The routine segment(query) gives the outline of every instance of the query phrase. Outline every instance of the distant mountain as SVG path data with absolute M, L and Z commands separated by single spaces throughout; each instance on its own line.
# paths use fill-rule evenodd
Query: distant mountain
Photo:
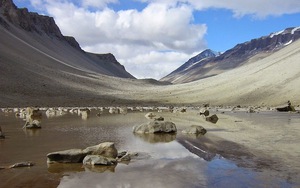
M 31 48 L 31 52 L 32 56 L 36 53 L 45 53 L 46 56 L 50 56 L 53 62 L 49 62 L 49 66 L 58 63 L 61 65 L 63 64 L 68 67 L 72 67 L 90 72 L 100 73 L 106 75 L 127 78 L 134 78 L 131 74 L 126 71 L 124 67 L 118 62 L 112 54 L 94 54 L 83 51 L 74 37 L 67 36 L 63 36 L 59 28 L 52 17 L 39 15 L 38 13 L 29 12 L 27 8 L 22 8 L 20 9 L 16 7 L 12 0 L 0 0 L 0 17 L 1 37 L 1 42 L 3 43 L 5 39 L 8 39 L 7 35 L 12 36 L 17 41 L 5 41 L 12 44 L 6 46 L 5 48 L 9 48 L 11 55 L 16 54 L 21 55 L 21 53 L 12 45 L 18 42 L 26 43 L 29 48 Z M 26 54 L 21 58 L 33 61 L 39 61 L 36 59 Z M 9 56 L 6 62 L 6 63 L 10 63 Z M 2 49 L 0 55 L 4 56 Z M 5 63 L 0 59 L 1 64 Z
M 292 43 L 300 38 L 300 27 L 292 27 L 276 33 L 271 33 L 270 35 L 259 38 L 237 45 L 233 48 L 227 51 L 222 54 L 217 54 L 210 50 L 206 50 L 202 52 L 198 55 L 192 58 L 185 63 L 180 67 L 165 77 L 160 80 L 175 83 L 182 83 L 189 82 L 217 75 L 223 72 L 230 70 L 248 63 L 250 63 L 266 57 Z

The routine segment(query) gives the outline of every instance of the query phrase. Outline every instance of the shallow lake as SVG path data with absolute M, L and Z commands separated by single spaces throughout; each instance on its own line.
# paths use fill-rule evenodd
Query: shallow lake
M 215 137 L 211 133 L 201 137 L 183 135 L 181 131 L 185 126 L 197 123 L 196 111 L 183 114 L 164 112 L 158 114 L 164 117 L 166 121 L 171 121 L 175 123 L 178 129 L 178 133 L 169 135 L 136 135 L 132 133 L 133 126 L 149 121 L 143 116 L 148 112 L 130 112 L 125 115 L 104 113 L 99 117 L 95 116 L 98 111 L 93 110 L 89 118 L 84 120 L 76 114 L 68 113 L 62 116 L 47 118 L 43 113 L 42 129 L 36 130 L 21 129 L 24 124 L 22 119 L 15 117 L 14 113 L 0 113 L 0 125 L 7 138 L 0 140 L 0 166 L 6 167 L 15 163 L 25 161 L 31 161 L 35 163 L 33 167 L 28 167 L 0 170 L 0 187 L 87 187 L 91 188 L 112 187 L 152 187 L 160 188 L 203 187 L 300 187 L 299 174 L 300 169 L 296 170 L 299 162 L 295 162 L 296 167 L 290 171 L 275 160 L 256 156 L 244 146 Z M 107 141 L 114 142 L 118 151 L 138 152 L 138 157 L 127 164 L 121 162 L 115 166 L 84 167 L 80 164 L 56 164 L 48 165 L 46 155 L 51 152 L 77 148 L 83 149 Z M 264 118 L 265 123 L 282 124 L 288 114 L 272 118 Z M 296 115 L 289 119 L 291 124 L 300 126 L 300 117 Z M 300 132 L 289 138 L 291 142 L 300 142 Z M 269 114 L 261 114 L 257 119 L 272 116 Z M 223 145 L 215 146 L 222 142 L 229 150 L 222 150 Z M 300 160 L 295 157 L 290 160 Z M 246 119 L 251 117 L 244 115 Z M 233 115 L 240 116 L 238 113 Z

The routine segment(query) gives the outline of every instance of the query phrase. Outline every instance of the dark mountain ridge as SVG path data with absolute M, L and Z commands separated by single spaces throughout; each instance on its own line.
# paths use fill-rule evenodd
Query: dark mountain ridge
M 206 50 L 202 52 L 198 55 L 192 58 L 177 69 L 165 77 L 160 80 L 163 81 L 168 81 L 174 83 L 182 83 L 189 82 L 216 75 L 243 65 L 256 59 L 260 59 L 265 57 L 281 49 L 295 41 L 300 38 L 300 27 L 292 27 L 281 31 L 249 41 L 244 43 L 238 44 L 233 48 L 228 50 L 222 54 L 218 55 L 210 55 L 209 58 L 201 56 L 208 51 L 212 50 Z
M 38 13 L 29 12 L 27 8 L 19 8 L 14 4 L 12 0 L 0 0 L 0 25 L 7 30 L 10 34 L 15 36 L 16 39 L 21 40 L 33 46 L 39 50 L 46 51 L 50 50 L 48 55 L 53 57 L 53 59 L 59 59 L 67 65 L 70 65 L 78 68 L 106 75 L 127 78 L 134 78 L 131 74 L 126 71 L 124 67 L 118 62 L 112 54 L 94 54 L 83 51 L 74 37 L 68 36 L 63 36 L 59 28 L 52 17 L 36 14 Z M 58 45 L 62 45 L 64 49 L 59 49 Z M 10 51 L 14 51 L 13 47 Z

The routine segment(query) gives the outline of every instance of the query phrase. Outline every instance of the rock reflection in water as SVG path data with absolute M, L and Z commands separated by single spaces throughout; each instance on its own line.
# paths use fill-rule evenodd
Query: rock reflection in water
M 41 129 L 23 129 L 23 133 L 24 132 L 26 136 L 40 136 L 40 133 Z
M 134 136 L 141 139 L 146 142 L 151 143 L 166 143 L 174 141 L 176 139 L 176 135 L 175 133 L 169 134 L 164 134 L 160 133 L 154 134 L 140 134 L 134 133 Z
M 59 173 L 78 172 L 84 172 L 82 171 L 91 172 L 101 173 L 106 172 L 115 172 L 116 165 L 107 166 L 101 165 L 94 165 L 96 166 L 89 165 L 85 165 L 85 166 L 80 163 L 55 163 L 51 164 L 47 164 L 48 168 L 48 172 L 53 173 Z

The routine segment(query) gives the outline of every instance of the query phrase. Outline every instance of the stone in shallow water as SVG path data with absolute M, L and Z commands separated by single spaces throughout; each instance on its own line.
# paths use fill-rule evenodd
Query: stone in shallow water
M 91 155 L 100 155 L 106 157 L 112 158 L 116 158 L 118 156 L 118 152 L 113 142 L 105 142 L 94 146 L 88 147 L 85 149 L 83 151 Z
M 49 153 L 47 156 L 47 163 L 52 163 L 56 162 L 61 163 L 81 163 L 86 156 L 89 155 L 100 155 L 107 158 L 116 158 L 118 154 L 117 150 L 115 147 L 114 143 L 110 142 L 105 142 L 94 146 L 88 147 L 84 150 L 80 149 L 73 149 L 55 152 Z
M 150 121 L 152 122 L 145 123 L 134 127 L 133 130 L 134 133 L 138 133 L 142 134 L 147 133 L 172 133 L 177 132 L 177 130 L 176 126 L 173 122 L 165 121 Z
M 88 154 L 87 152 L 82 150 L 83 149 L 71 149 L 69 150 L 54 152 L 47 154 L 47 163 L 52 163 L 56 162 L 61 163 L 81 163 L 86 155 Z

